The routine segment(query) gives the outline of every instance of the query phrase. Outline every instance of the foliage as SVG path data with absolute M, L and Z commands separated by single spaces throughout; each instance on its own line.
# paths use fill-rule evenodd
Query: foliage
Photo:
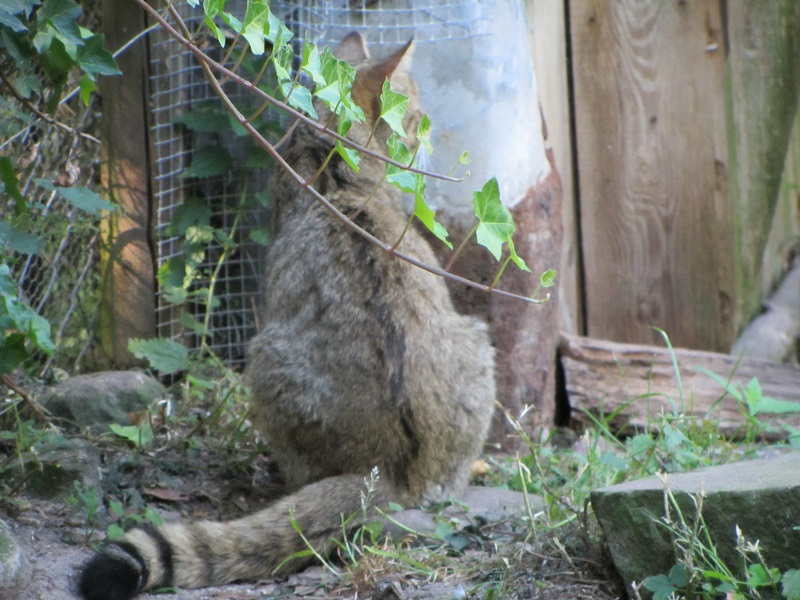
M 79 24 L 82 8 L 73 0 L 13 0 L 0 5 L 0 48 L 9 60 L 13 60 L 18 71 L 14 81 L 4 81 L 8 85 L 12 85 L 18 95 L 36 105 L 41 98 L 47 113 L 53 113 L 61 100 L 63 92 L 71 77 L 79 75 L 80 96 L 87 105 L 99 76 L 121 74 L 112 56 L 104 47 L 104 36 L 92 32 Z
M 0 147 L 9 149 L 0 160 L 0 193 L 3 221 L 0 225 L 0 300 L 4 306 L 0 311 L 0 350 L 3 357 L 0 374 L 7 373 L 37 354 L 54 355 L 55 349 L 44 308 L 46 298 L 56 296 L 58 287 L 67 283 L 52 281 L 41 299 L 36 285 L 26 280 L 14 281 L 15 275 L 40 271 L 71 237 L 74 244 L 81 229 L 95 231 L 102 211 L 112 211 L 115 207 L 89 188 L 74 184 L 77 177 L 69 174 L 81 170 L 74 156 L 79 138 L 95 139 L 72 126 L 60 121 L 59 107 L 74 94 L 66 92 L 72 85 L 87 107 L 100 76 L 120 74 L 113 57 L 103 46 L 104 38 L 81 25 L 82 9 L 74 0 L 14 0 L 0 5 L 0 83 L 6 92 L 0 102 L 0 128 L 7 137 Z M 59 172 L 36 178 L 35 166 L 48 160 L 37 155 L 46 148 L 58 148 L 56 162 Z M 29 139 L 19 150 L 13 141 L 17 138 Z M 70 139 L 64 144 L 50 142 L 60 136 Z M 52 210 L 57 203 L 66 206 L 64 210 Z M 60 351 L 71 344 L 59 344 Z M 36 309 L 30 307 L 35 299 Z
M 655 522 L 666 529 L 678 554 L 678 559 L 667 575 L 662 574 L 648 577 L 642 582 L 643 587 L 653 593 L 654 600 L 665 600 L 676 597 L 697 598 L 717 598 L 723 596 L 733 598 L 744 598 L 781 597 L 790 600 L 800 600 L 800 569 L 791 569 L 782 574 L 777 568 L 770 568 L 765 561 L 758 544 L 748 541 L 740 529 L 736 527 L 736 551 L 742 557 L 741 570 L 737 573 L 721 559 L 717 546 L 709 534 L 702 512 L 703 495 L 691 496 L 694 507 L 694 516 L 685 514 L 672 492 L 665 486 L 665 514 L 663 519 Z

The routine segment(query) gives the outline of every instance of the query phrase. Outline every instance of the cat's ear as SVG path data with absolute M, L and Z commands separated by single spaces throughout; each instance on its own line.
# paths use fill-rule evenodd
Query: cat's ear
M 380 80 L 381 87 L 385 79 L 391 79 L 392 75 L 400 68 L 405 69 L 409 66 L 413 52 L 413 37 L 403 46 L 388 56 L 368 68 L 372 76 Z
M 358 69 L 356 75 L 352 90 L 352 94 L 355 101 L 365 112 L 366 117 L 371 120 L 378 117 L 380 106 L 380 98 L 384 82 L 395 74 L 404 71 L 411 57 L 412 39 L 402 47 L 378 62 L 366 65 Z
M 356 66 L 370 59 L 370 54 L 363 36 L 357 32 L 351 32 L 344 38 L 333 52 L 335 57 L 345 61 L 351 65 Z

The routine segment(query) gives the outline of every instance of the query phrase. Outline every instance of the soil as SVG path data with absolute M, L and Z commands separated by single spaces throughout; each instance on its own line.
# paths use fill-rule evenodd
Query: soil
M 33 600 L 77 599 L 74 589 L 80 565 L 90 557 L 94 547 L 105 538 L 106 526 L 116 518 L 106 509 L 108 498 L 119 500 L 134 514 L 143 514 L 144 505 L 154 507 L 165 521 L 192 518 L 229 519 L 249 513 L 267 504 L 281 493 L 280 477 L 268 457 L 256 450 L 227 443 L 216 448 L 205 441 L 189 451 L 175 443 L 151 452 L 137 452 L 100 440 L 105 506 L 101 506 L 92 528 L 87 526 L 86 510 L 70 502 L 21 497 L 15 505 L 6 508 L 4 518 L 14 531 L 30 563 L 30 576 L 24 589 L 0 595 L 0 599 Z M 568 598 L 604 599 L 618 597 L 596 558 L 583 542 L 577 528 L 566 535 L 559 529 L 560 542 L 544 532 L 532 541 L 523 523 L 512 518 L 462 531 L 444 546 L 402 550 L 404 554 L 426 565 L 428 571 L 421 573 L 390 559 L 370 555 L 354 569 L 338 567 L 343 574 L 338 577 L 320 565 L 286 578 L 142 596 L 146 598 L 193 600 L 305 599 L 310 598 L 394 600 L 492 598 L 560 600 Z

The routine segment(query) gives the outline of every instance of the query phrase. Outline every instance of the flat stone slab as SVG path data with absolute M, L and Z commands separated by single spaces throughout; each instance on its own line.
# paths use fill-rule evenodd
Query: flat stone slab
M 750 543 L 757 540 L 768 565 L 784 571 L 791 568 L 800 568 L 800 530 L 795 529 L 800 523 L 800 452 L 793 452 L 777 458 L 754 460 L 701 469 L 691 472 L 669 475 L 666 484 L 676 499 L 687 523 L 692 523 L 696 513 L 692 497 L 703 493 L 702 516 L 720 556 L 734 573 L 741 575 L 742 557 L 736 551 L 736 525 Z M 611 555 L 617 569 L 626 583 L 641 582 L 645 577 L 668 573 L 676 561 L 676 552 L 668 533 L 662 524 L 665 516 L 665 484 L 656 476 L 592 491 L 591 498 L 593 509 L 606 536 Z M 671 519 L 678 520 L 674 510 Z

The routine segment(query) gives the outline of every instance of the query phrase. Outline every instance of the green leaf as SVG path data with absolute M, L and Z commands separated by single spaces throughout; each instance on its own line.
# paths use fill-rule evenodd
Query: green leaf
M 435 213 L 426 202 L 424 196 L 426 186 L 425 177 L 417 172 L 415 175 L 416 180 L 415 191 L 415 201 L 414 216 L 418 218 L 436 237 L 451 249 L 454 247 L 448 239 L 449 233 L 445 227 L 435 220 Z
M 464 151 L 459 157 L 458 162 L 463 165 L 467 165 L 470 164 L 469 151 Z
M 210 177 L 220 175 L 228 170 L 233 163 L 233 159 L 226 149 L 217 145 L 208 145 L 194 153 L 190 166 L 183 172 L 182 176 L 186 178 L 201 177 Z
M 77 49 L 77 61 L 81 69 L 92 78 L 99 75 L 118 75 L 122 74 L 118 66 L 111 53 L 104 48 L 104 35 L 100 34 L 96 34 L 84 40 L 84 44 Z
M 175 118 L 174 122 L 182 124 L 190 130 L 199 132 L 214 133 L 225 131 L 229 128 L 229 113 L 215 105 L 207 103 L 203 103 L 195 106 L 190 110 L 181 114 Z
M 301 70 L 308 74 L 317 86 L 325 86 L 327 82 L 322 74 L 321 67 L 321 61 L 318 48 L 312 43 L 305 41 L 303 48 L 303 56 L 301 66 Z
M 500 202 L 499 187 L 497 179 L 493 177 L 484 186 L 480 191 L 475 192 L 473 198 L 474 212 L 479 221 L 477 232 L 477 241 L 491 252 L 496 260 L 500 260 L 502 253 L 502 245 L 511 239 L 516 228 L 509 210 Z
M 430 138 L 431 122 L 427 114 L 423 114 L 418 127 L 416 136 L 418 141 L 429 156 L 433 154 L 433 148 L 430 142 Z
M 164 374 L 168 374 L 183 370 L 188 367 L 188 351 L 186 347 L 171 339 L 130 339 L 128 345 L 128 349 L 135 357 L 147 360 L 152 368 Z
M 269 30 L 269 20 L 270 12 L 268 3 L 263 0 L 248 0 L 246 10 L 245 16 L 242 26 L 241 33 L 248 43 L 253 54 L 258 56 L 264 54 L 265 48 L 265 38 L 266 34 Z
M 120 538 L 124 536 L 124 531 L 117 523 L 113 523 L 108 526 L 107 531 L 107 539 L 112 541 Z
M 15 214 L 20 215 L 27 211 L 27 202 L 20 192 L 18 185 L 18 180 L 12 164 L 10 158 L 5 155 L 0 158 L 0 178 L 4 185 L 4 191 L 15 201 Z
M 406 133 L 403 127 L 403 119 L 406 113 L 409 102 L 409 98 L 402 94 L 392 91 L 388 79 L 386 79 L 383 84 L 381 96 L 381 109 L 380 118 L 384 120 L 396 134 L 402 137 L 406 137 Z
M 788 600 L 800 600 L 800 570 L 796 569 L 790 569 L 783 574 L 781 582 L 782 592 L 783 596 Z
M 669 599 L 673 592 L 678 591 L 667 576 L 662 574 L 645 578 L 642 582 L 645 588 L 653 593 L 653 600 L 665 600 Z
M 337 140 L 335 146 L 336 151 L 354 171 L 359 172 L 359 165 L 361 158 L 357 150 L 343 145 L 341 141 Z
M 153 443 L 154 437 L 152 427 L 147 422 L 140 426 L 133 425 L 125 426 L 114 423 L 110 424 L 109 427 L 113 433 L 127 440 L 138 448 L 143 448 L 148 447 Z
M 316 120 L 318 116 L 313 106 L 312 95 L 310 91 L 302 85 L 291 82 L 288 82 L 281 85 L 282 92 L 286 98 L 287 103 L 294 108 L 304 112 Z
M 417 185 L 415 174 L 405 169 L 386 163 L 385 173 L 387 181 L 402 191 L 408 193 L 414 193 Z M 387 141 L 389 153 L 389 158 L 402 164 L 410 164 L 412 159 L 412 155 L 406 145 L 402 142 L 397 134 L 393 132 Z
M 266 37 L 273 45 L 273 49 L 281 49 L 285 47 L 294 35 L 284 24 L 281 20 L 276 17 L 271 11 L 268 11 L 268 28 Z
M 25 335 L 18 333 L 13 333 L 0 340 L 0 374 L 7 374 L 13 371 L 24 361 L 30 356 L 25 346 Z M 2 311 L 0 308 L 0 316 L 2 316 Z
M 45 189 L 55 191 L 61 195 L 64 199 L 77 208 L 95 216 L 100 215 L 100 211 L 107 211 L 112 212 L 116 210 L 116 205 L 109 201 L 104 199 L 98 194 L 88 188 L 78 186 L 70 187 L 65 187 L 55 186 L 51 179 L 38 178 L 33 181 Z
M 96 89 L 96 85 L 92 77 L 85 73 L 83 74 L 79 81 L 80 96 L 84 106 L 88 106 L 92 94 Z
M 0 223 L 0 244 L 7 244 L 10 249 L 21 254 L 26 254 L 33 255 L 38 253 L 41 249 L 43 245 L 43 241 L 35 235 L 16 229 L 8 222 L 4 221 Z
M 540 278 L 540 286 L 547 288 L 552 287 L 555 283 L 555 279 L 557 272 L 555 269 L 550 269 L 544 272 L 543 272 Z
M 47 0 L 36 13 L 40 32 L 46 26 L 51 27 L 58 35 L 62 42 L 66 44 L 82 45 L 83 41 L 77 21 L 81 11 L 80 6 L 72 0 Z M 47 49 L 43 46 L 36 49 L 41 53 Z
M 172 215 L 169 224 L 165 230 L 165 235 L 170 236 L 180 236 L 185 235 L 189 228 L 206 225 L 210 223 L 212 212 L 210 207 L 207 201 L 193 197 L 185 199 L 183 204 L 178 207 Z
M 21 8 L 12 6 L 0 5 L 0 26 L 6 27 L 16 32 L 28 31 L 27 27 L 20 19 L 17 15 L 21 10 Z

